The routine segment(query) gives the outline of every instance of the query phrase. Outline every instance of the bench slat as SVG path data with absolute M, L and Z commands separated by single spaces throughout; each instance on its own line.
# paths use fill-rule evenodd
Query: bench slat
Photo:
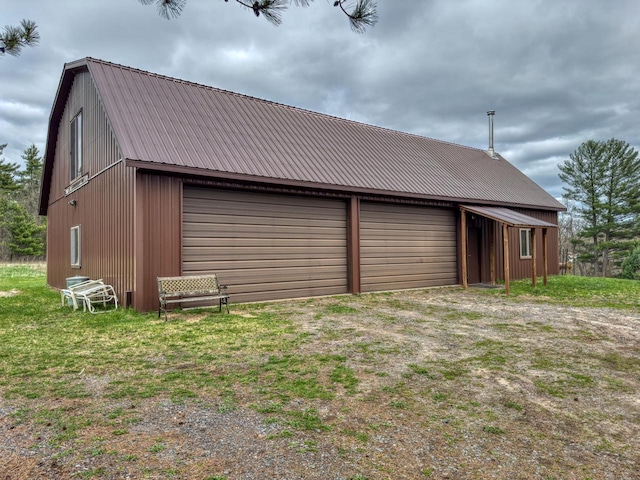
M 200 301 L 215 300 L 229 298 L 229 295 L 217 295 L 215 296 L 208 296 L 188 297 L 184 298 L 168 299 L 163 302 L 167 303 L 179 303 L 195 301 Z
M 214 295 L 218 295 L 221 293 L 217 290 L 206 290 L 202 291 L 183 291 L 167 292 L 163 292 L 163 296 L 166 298 L 182 296 L 191 296 Z

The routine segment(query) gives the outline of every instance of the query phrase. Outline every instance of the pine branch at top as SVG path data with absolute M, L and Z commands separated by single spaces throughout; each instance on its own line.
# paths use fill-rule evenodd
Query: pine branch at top
M 378 20 L 376 0 L 356 0 L 354 5 L 346 0 L 335 0 L 333 6 L 338 7 L 347 17 L 353 32 L 364 33 L 366 29 L 375 25 Z M 291 3 L 291 0 L 233 0 L 237 3 L 251 11 L 258 17 L 262 16 L 268 21 L 276 26 L 282 24 L 282 16 Z M 179 17 L 186 5 L 187 0 L 139 0 L 141 4 L 148 5 L 155 4 L 159 15 L 167 19 Z M 296 6 L 307 7 L 314 0 L 292 0 Z

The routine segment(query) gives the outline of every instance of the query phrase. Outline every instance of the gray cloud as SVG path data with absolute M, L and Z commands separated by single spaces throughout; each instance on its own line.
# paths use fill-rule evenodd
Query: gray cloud
M 64 63 L 89 56 L 350 119 L 481 148 L 487 148 L 487 110 L 496 109 L 496 149 L 556 197 L 563 194 L 556 167 L 584 140 L 619 137 L 638 149 L 640 136 L 636 126 L 640 103 L 640 5 L 634 0 L 607 2 L 593 0 L 515 2 L 507 0 L 405 0 L 401 2 L 378 0 L 380 23 L 363 36 L 352 33 L 345 18 L 329 2 L 317 0 L 309 8 L 292 8 L 285 14 L 283 25 L 277 29 L 231 2 L 190 0 L 182 16 L 169 22 L 135 0 L 96 2 L 23 0 L 2 8 L 5 23 L 15 23 L 26 17 L 38 22 L 43 44 L 16 58 L 7 57 L 0 59 L 0 143 L 10 143 L 3 156 L 17 162 L 23 150 L 33 142 L 43 150 L 49 113 Z

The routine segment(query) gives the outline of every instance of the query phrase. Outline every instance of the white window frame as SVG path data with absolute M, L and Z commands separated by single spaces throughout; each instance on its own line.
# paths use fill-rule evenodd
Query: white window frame
M 72 182 L 77 178 L 82 176 L 82 170 L 83 166 L 82 151 L 83 138 L 82 131 L 82 109 L 72 120 L 70 124 L 70 179 Z
M 72 268 L 81 268 L 81 227 L 82 226 L 78 225 L 70 228 L 70 259 Z
M 520 257 L 522 259 L 532 259 L 531 236 L 531 229 L 519 229 Z

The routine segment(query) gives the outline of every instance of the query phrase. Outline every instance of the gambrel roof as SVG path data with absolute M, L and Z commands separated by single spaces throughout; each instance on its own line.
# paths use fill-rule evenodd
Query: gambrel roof
M 50 120 L 47 144 L 43 198 L 41 204 L 45 212 L 48 184 L 58 128 L 66 97 L 76 71 L 89 71 L 127 165 L 145 169 L 244 181 L 377 195 L 383 195 L 478 204 L 560 210 L 565 208 L 534 182 L 503 158 L 492 159 L 485 151 L 356 122 L 147 72 L 90 58 L 65 65 Z

